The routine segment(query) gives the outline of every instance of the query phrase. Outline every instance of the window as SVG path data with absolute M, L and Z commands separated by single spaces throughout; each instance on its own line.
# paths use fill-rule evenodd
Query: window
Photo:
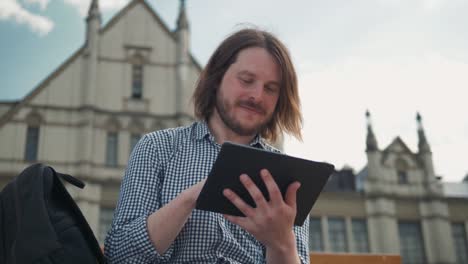
M 367 223 L 365 220 L 361 219 L 352 219 L 352 230 L 354 241 L 354 250 L 357 252 L 365 253 L 369 252 L 368 234 L 367 229 Z
M 456 254 L 456 257 L 457 263 L 468 263 L 468 250 L 467 235 L 464 223 L 452 223 L 452 232 Z
M 345 223 L 344 219 L 340 218 L 329 218 L 328 221 L 329 236 L 331 251 L 334 252 L 347 252 L 348 250 L 347 245 L 346 232 Z
M 130 155 L 133 150 L 135 146 L 138 142 L 140 140 L 141 136 L 140 134 L 132 133 L 130 137 Z
M 98 238 L 100 245 L 103 245 L 106 236 L 111 227 L 113 217 L 114 209 L 112 208 L 101 207 L 99 217 L 99 236 Z
M 25 148 L 24 159 L 27 161 L 36 161 L 37 159 L 38 150 L 39 136 L 39 127 L 37 126 L 29 126 L 27 127 L 26 138 L 26 143 Z
M 116 167 L 118 162 L 118 136 L 117 132 L 108 132 L 107 136 L 106 155 L 106 164 L 107 166 Z
M 312 251 L 323 251 L 323 239 L 321 226 L 321 222 L 320 218 L 310 218 L 309 231 L 309 250 Z
M 397 171 L 398 179 L 398 184 L 408 184 L 408 177 L 406 171 L 399 170 Z
M 426 263 L 425 253 L 424 248 L 424 244 L 420 224 L 417 222 L 400 222 L 398 223 L 400 242 L 400 251 L 402 258 L 404 264 L 422 264 Z
M 133 64 L 132 69 L 132 96 L 130 96 L 134 99 L 141 99 L 142 97 L 143 83 L 143 65 L 141 64 Z
M 395 161 L 395 165 L 397 176 L 397 180 L 398 184 L 409 184 L 407 172 L 409 167 L 407 161 L 400 157 Z

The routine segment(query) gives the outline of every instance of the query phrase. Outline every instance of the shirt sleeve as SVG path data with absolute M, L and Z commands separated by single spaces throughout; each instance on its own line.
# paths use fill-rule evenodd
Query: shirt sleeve
M 155 147 L 150 137 L 146 134 L 137 144 L 131 155 L 121 186 L 119 198 L 113 220 L 111 229 L 108 234 L 105 241 L 104 253 L 109 263 L 157 263 L 169 261 L 173 251 L 173 244 L 162 256 L 156 251 L 149 237 L 147 227 L 147 220 L 148 216 L 160 207 L 161 174 L 163 170 Z
M 302 226 L 294 226 L 294 230 L 296 237 L 296 242 L 299 256 L 302 264 L 309 264 L 310 262 L 309 249 L 309 217 L 308 215 Z

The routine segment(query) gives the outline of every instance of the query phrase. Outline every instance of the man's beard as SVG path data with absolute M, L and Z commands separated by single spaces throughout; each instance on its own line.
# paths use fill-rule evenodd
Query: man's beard
M 238 101 L 234 102 L 234 105 L 230 105 L 227 100 L 223 100 L 221 96 L 218 93 L 215 106 L 218 113 L 221 119 L 226 126 L 230 129 L 237 134 L 241 136 L 248 136 L 255 135 L 264 130 L 264 129 L 272 118 L 272 116 L 265 119 L 265 121 L 253 127 L 249 128 L 243 127 L 240 121 L 235 119 L 232 112 L 234 107 L 239 107 L 246 106 L 254 109 L 266 117 L 266 111 L 260 105 L 256 104 L 251 101 Z

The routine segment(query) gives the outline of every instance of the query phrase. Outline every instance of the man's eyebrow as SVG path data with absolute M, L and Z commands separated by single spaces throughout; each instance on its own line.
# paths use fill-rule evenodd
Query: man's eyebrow
M 238 75 L 248 75 L 249 77 L 253 77 L 257 76 L 253 73 L 247 70 L 243 70 L 239 72 Z
M 247 70 L 243 70 L 239 72 L 238 75 L 251 77 L 255 77 L 256 75 L 253 73 Z M 279 87 L 280 86 L 280 82 L 279 81 L 275 81 L 273 80 L 268 82 L 269 85 L 275 85 Z

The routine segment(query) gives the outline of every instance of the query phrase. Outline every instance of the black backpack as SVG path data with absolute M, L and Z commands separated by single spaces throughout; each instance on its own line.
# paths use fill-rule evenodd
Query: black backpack
M 81 189 L 85 184 L 72 176 L 55 172 L 51 167 L 39 163 L 28 167 L 8 184 L 0 193 L 0 263 L 4 264 L 55 263 L 81 263 L 106 263 L 98 243 L 90 227 L 76 204 L 58 177 Z

